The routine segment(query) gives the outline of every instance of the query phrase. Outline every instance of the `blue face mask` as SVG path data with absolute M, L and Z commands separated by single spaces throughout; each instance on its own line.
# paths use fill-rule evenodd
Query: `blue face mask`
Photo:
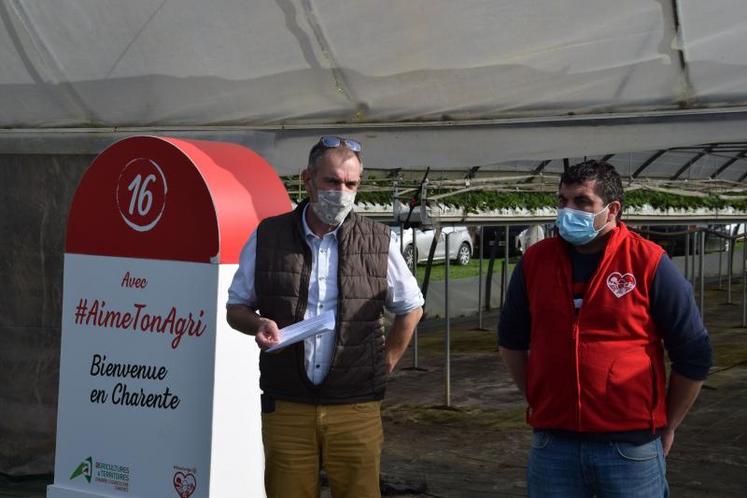
M 561 237 L 568 242 L 576 246 L 588 244 L 608 225 L 606 224 L 598 230 L 594 228 L 594 221 L 598 215 L 608 209 L 609 204 L 597 213 L 593 213 L 567 208 L 559 208 L 555 224 L 558 228 Z

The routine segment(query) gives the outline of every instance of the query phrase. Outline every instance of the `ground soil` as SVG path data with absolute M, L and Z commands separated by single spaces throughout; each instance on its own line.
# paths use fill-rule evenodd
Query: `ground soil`
M 451 374 L 450 407 L 445 407 L 445 329 L 443 321 L 427 323 L 419 331 L 418 352 L 418 369 L 413 369 L 412 347 L 390 383 L 383 411 L 386 440 L 382 463 L 384 489 L 392 491 L 390 496 L 430 496 L 456 498 L 526 496 L 525 469 L 531 431 L 525 424 L 525 403 L 511 382 L 496 350 L 495 315 L 485 317 L 483 324 L 491 330 L 476 330 L 476 319 L 463 319 L 451 326 Z M 733 287 L 735 304 L 726 304 L 726 291 L 715 284 L 706 293 L 705 319 L 713 342 L 715 364 L 698 400 L 676 435 L 674 446 L 667 460 L 667 473 L 672 497 L 747 497 L 747 329 L 742 328 L 741 287 Z

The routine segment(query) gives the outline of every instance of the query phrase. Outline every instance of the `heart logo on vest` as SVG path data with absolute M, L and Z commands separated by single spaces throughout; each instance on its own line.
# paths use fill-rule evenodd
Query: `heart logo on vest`
M 191 473 L 184 473 L 179 471 L 174 474 L 173 479 L 173 485 L 180 498 L 189 498 L 194 492 L 196 488 L 196 477 Z
M 630 273 L 622 274 L 618 272 L 612 272 L 607 279 L 607 286 L 617 298 L 620 298 L 634 289 L 636 285 L 636 278 Z

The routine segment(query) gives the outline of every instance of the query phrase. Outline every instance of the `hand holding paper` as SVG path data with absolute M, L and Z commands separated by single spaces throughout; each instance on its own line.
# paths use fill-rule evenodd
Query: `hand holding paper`
M 280 329 L 280 342 L 265 351 L 270 352 L 277 351 L 297 342 L 299 342 L 313 335 L 332 331 L 335 327 L 335 315 L 333 311 L 327 311 L 317 316 Z
M 264 318 L 258 328 L 255 337 L 255 341 L 261 350 L 265 350 L 279 342 L 280 332 L 275 321 Z

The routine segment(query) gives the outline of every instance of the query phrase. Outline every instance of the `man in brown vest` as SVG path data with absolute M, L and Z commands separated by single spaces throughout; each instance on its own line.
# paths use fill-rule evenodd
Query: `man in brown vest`
M 265 455 L 265 485 L 268 498 L 319 497 L 319 466 L 326 470 L 333 498 L 379 497 L 379 469 L 383 436 L 380 407 L 388 377 L 403 354 L 422 313 L 423 298 L 399 251 L 399 242 L 391 237 L 388 227 L 355 214 L 352 209 L 361 178 L 360 142 L 328 135 L 312 146 L 303 178 L 309 197 L 292 212 L 262 221 L 242 251 L 239 268 L 229 291 L 227 318 L 231 327 L 254 336 L 260 348 L 263 436 Z M 331 309 L 336 317 L 334 330 L 324 331 L 277 352 L 265 352 L 280 340 L 279 328 L 317 316 Z M 396 316 L 390 330 L 385 335 L 383 313 L 385 307 Z

